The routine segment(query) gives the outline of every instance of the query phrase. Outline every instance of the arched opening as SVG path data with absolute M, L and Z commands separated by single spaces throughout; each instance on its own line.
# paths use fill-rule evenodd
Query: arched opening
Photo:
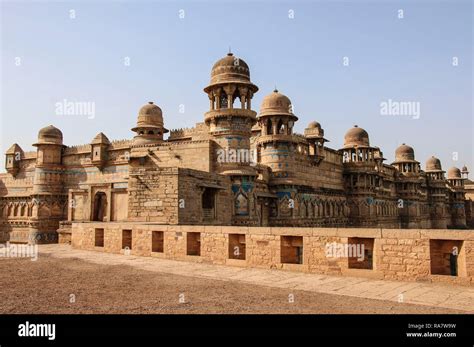
M 282 120 L 280 119 L 278 123 L 277 130 L 277 134 L 284 134 L 284 129 Z
M 215 200 L 216 190 L 211 188 L 205 188 L 203 192 L 202 197 L 201 203 L 203 214 L 203 219 L 208 220 L 214 220 L 215 218 Z
M 227 109 L 228 107 L 228 99 L 227 94 L 223 92 L 220 97 L 220 108 L 223 109 Z
M 241 102 L 240 95 L 238 88 L 237 87 L 233 95 L 232 96 L 232 108 L 236 108 L 235 102 L 237 99 L 240 103 Z M 240 106 L 242 106 L 241 104 Z
M 94 201 L 93 216 L 92 220 L 95 221 L 103 221 L 105 216 L 106 216 L 107 198 L 105 193 L 103 192 L 98 192 L 95 194 Z
M 239 192 L 235 199 L 235 214 L 238 215 L 248 215 L 249 213 L 249 203 L 248 199 L 243 193 Z
M 268 135 L 272 135 L 273 131 L 272 122 L 270 119 L 268 119 L 266 129 L 266 134 Z

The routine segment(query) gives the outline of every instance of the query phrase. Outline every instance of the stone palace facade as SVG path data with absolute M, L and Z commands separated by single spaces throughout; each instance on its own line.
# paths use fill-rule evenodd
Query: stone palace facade
M 329 148 L 321 124 L 315 121 L 308 124 L 303 134 L 294 133 L 294 127 L 299 118 L 293 113 L 290 98 L 275 90 L 265 97 L 258 112 L 252 108 L 252 99 L 258 88 L 250 79 L 249 65 L 230 53 L 214 64 L 209 85 L 203 89 L 209 100 L 209 109 L 204 116 L 204 121 L 192 128 L 169 131 L 165 128 L 162 109 L 151 101 L 139 110 L 136 125 L 131 129 L 136 135 L 130 140 L 111 141 L 101 132 L 87 144 L 75 146 L 64 145 L 62 131 L 51 125 L 40 130 L 34 152 L 24 152 L 18 144 L 12 145 L 6 153 L 6 173 L 0 175 L 0 241 L 47 243 L 70 239 L 71 223 L 88 221 L 153 223 L 167 225 L 206 225 L 284 227 L 338 227 L 442 229 L 470 227 L 473 222 L 472 203 L 474 188 L 466 169 L 450 168 L 446 177 L 439 159 L 432 157 L 427 160 L 424 170 L 416 159 L 413 147 L 403 144 L 395 150 L 395 162 L 387 164 L 380 148 L 370 143 L 368 132 L 356 125 L 346 132 L 342 149 Z

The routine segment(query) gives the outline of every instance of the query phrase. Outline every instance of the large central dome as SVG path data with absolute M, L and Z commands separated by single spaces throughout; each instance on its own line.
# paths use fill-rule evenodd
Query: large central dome
M 250 82 L 250 72 L 249 67 L 246 62 L 242 59 L 234 56 L 232 53 L 228 53 L 225 57 L 217 61 L 212 68 L 211 73 L 211 84 L 221 83 L 226 82 Z
M 250 70 L 248 64 L 244 60 L 233 55 L 233 53 L 228 53 L 226 56 L 218 60 L 212 67 L 210 84 L 203 90 L 206 92 L 210 91 L 213 86 L 222 86 L 228 84 L 233 84 L 244 85 L 250 88 L 254 93 L 258 91 L 258 87 L 251 83 L 250 76 Z

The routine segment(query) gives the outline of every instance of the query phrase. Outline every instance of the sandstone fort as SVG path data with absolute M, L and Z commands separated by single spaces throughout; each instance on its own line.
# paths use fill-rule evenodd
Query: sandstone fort
M 201 122 L 190 129 L 166 130 L 162 109 L 152 101 L 139 109 L 135 125 L 130 117 L 133 138 L 111 142 L 102 131 L 85 145 L 66 146 L 61 131 L 52 125 L 41 128 L 34 152 L 26 152 L 16 143 L 6 151 L 6 173 L 0 175 L 0 241 L 15 243 L 72 243 L 73 247 L 103 251 L 244 266 L 264 267 L 323 273 L 351 273 L 387 278 L 446 280 L 472 284 L 474 273 L 474 233 L 470 229 L 474 224 L 474 184 L 468 177 L 468 167 L 445 169 L 435 155 L 421 165 L 408 139 L 395 150 L 395 161 L 387 164 L 382 150 L 369 140 L 369 133 L 356 124 L 345 133 L 343 148 L 330 148 L 321 123 L 312 120 L 301 135 L 293 131 L 299 116 L 294 111 L 289 97 L 274 89 L 265 98 L 257 111 L 251 101 L 258 88 L 251 80 L 249 65 L 230 53 L 212 66 L 210 84 L 203 89 L 210 105 Z M 324 245 L 334 243 L 364 245 L 364 259 L 327 258 Z

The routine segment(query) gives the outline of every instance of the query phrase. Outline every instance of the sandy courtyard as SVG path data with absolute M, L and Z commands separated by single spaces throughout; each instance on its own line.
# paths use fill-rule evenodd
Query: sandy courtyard
M 61 259 L 42 254 L 38 262 L 27 259 L 0 259 L 0 270 L 4 279 L 1 289 L 0 313 L 27 313 L 31 314 L 48 313 L 233 313 L 320 313 L 326 314 L 349 313 L 462 313 L 455 310 L 387 301 L 269 287 L 243 283 L 236 281 L 225 281 L 176 275 L 142 270 L 131 266 L 95 264 L 77 258 Z

